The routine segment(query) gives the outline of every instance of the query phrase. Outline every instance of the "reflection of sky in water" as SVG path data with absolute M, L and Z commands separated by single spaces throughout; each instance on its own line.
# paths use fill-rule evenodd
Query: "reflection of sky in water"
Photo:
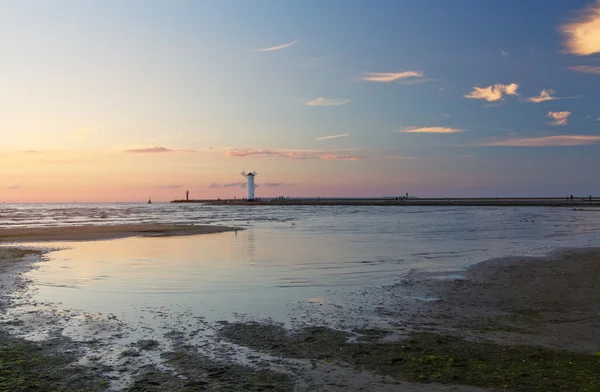
M 600 214 L 545 208 L 374 208 L 336 207 L 305 212 L 293 222 L 251 220 L 247 231 L 183 237 L 131 238 L 118 240 L 55 244 L 69 249 L 52 252 L 40 268 L 27 274 L 38 284 L 37 300 L 61 302 L 63 307 L 105 313 L 109 312 L 135 314 L 137 308 L 178 305 L 210 319 L 229 318 L 234 312 L 285 321 L 292 306 L 299 301 L 317 303 L 332 295 L 330 289 L 338 293 L 395 282 L 409 270 L 415 268 L 436 271 L 448 271 L 499 255 L 544 253 L 557 246 L 581 246 L 599 243 L 595 233 L 600 232 Z

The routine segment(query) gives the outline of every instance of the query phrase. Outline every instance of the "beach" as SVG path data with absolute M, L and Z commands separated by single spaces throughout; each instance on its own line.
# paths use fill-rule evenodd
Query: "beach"
M 131 381 L 123 390 L 205 390 L 294 391 L 298 390 L 357 391 L 402 391 L 567 390 L 595 391 L 599 389 L 600 353 L 600 248 L 562 250 L 543 257 L 514 257 L 484 261 L 460 272 L 459 278 L 449 272 L 443 275 L 415 271 L 395 284 L 384 288 L 385 298 L 375 310 L 389 322 L 388 328 L 333 329 L 319 324 L 290 330 L 277 323 L 258 321 L 218 323 L 215 327 L 217 339 L 226 360 L 207 357 L 178 337 L 178 324 L 172 325 L 173 343 L 168 349 L 156 341 L 136 341 L 117 356 L 124 360 L 113 368 L 88 362 L 82 366 L 80 359 L 88 346 L 108 344 L 96 339 L 81 341 L 55 336 L 36 343 L 14 337 L 9 331 L 31 321 L 24 317 L 4 317 L 1 324 L 3 387 L 34 385 L 64 389 L 106 390 L 114 380 L 114 372 L 129 375 Z M 11 306 L 10 292 L 24 290 L 29 283 L 21 276 L 42 253 L 33 249 L 1 247 L 0 251 L 2 286 L 0 309 L 5 313 Z M 136 367 L 134 359 L 152 350 L 170 370 L 156 363 Z M 123 332 L 114 319 L 104 317 L 93 322 L 104 325 L 99 331 Z M 251 350 L 249 363 L 238 362 L 234 353 L 239 350 Z M 26 238 L 35 242 L 48 237 L 36 237 L 30 232 Z M 76 370 L 64 377 L 66 369 L 74 365 Z M 76 316 L 70 313 L 52 316 L 59 318 Z M 33 312 L 39 317 L 49 317 L 43 311 Z

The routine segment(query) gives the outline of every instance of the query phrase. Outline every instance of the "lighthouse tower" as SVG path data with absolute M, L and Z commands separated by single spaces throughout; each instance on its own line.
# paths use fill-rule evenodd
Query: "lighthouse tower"
M 244 172 L 241 173 L 241 175 L 247 178 L 247 197 L 248 201 L 253 201 L 255 197 L 255 187 L 254 178 L 258 174 L 254 171 L 247 174 Z

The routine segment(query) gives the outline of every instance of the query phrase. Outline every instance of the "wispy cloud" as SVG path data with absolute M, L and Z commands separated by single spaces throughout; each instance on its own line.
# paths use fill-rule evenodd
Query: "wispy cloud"
M 571 112 L 566 111 L 558 112 L 554 112 L 550 111 L 546 116 L 547 117 L 551 119 L 551 120 L 552 121 L 547 124 L 554 125 L 566 125 L 568 121 L 568 117 L 570 116 Z
M 286 184 L 278 182 L 269 182 L 265 183 L 260 183 L 259 185 L 264 187 L 275 188 L 273 187 L 278 187 L 286 185 L 294 185 L 292 184 Z
M 257 49 L 256 49 L 252 51 L 259 52 L 263 52 L 276 51 L 284 49 L 290 47 L 298 42 L 298 40 L 297 40 L 292 41 L 292 42 L 280 45 L 265 48 Z
M 225 156 L 230 157 L 250 157 L 273 158 L 284 158 L 300 160 L 314 159 L 327 160 L 357 160 L 365 158 L 364 156 L 348 154 L 342 154 L 338 152 L 305 150 L 293 150 L 289 151 L 285 150 L 255 149 L 231 149 L 225 152 Z
M 15 184 L 17 185 L 13 185 L 6 188 L 6 189 L 11 190 L 18 189 L 22 186 L 19 184 Z
M 158 186 L 159 189 L 178 189 L 182 188 L 182 185 L 161 185 L 163 186 Z
M 213 182 L 207 187 L 213 189 L 222 188 L 232 188 L 236 187 L 247 188 L 247 182 L 239 181 L 238 182 L 226 183 L 221 183 Z M 268 182 L 264 183 L 255 184 L 255 188 L 260 187 L 275 188 L 275 187 L 295 185 L 294 183 L 269 182 Z
M 505 57 L 508 56 L 508 52 L 504 51 L 505 50 L 501 50 L 499 51 L 501 55 Z
M 417 80 L 414 78 L 423 78 L 425 74 L 421 71 L 403 71 L 405 72 L 391 73 L 367 72 L 361 79 L 365 81 L 381 82 L 385 82 L 404 81 L 407 79 L 411 81 Z
M 100 129 L 100 127 L 85 127 L 80 129 L 73 134 L 74 136 L 79 138 L 88 136 L 99 131 Z
M 560 27 L 560 30 L 565 37 L 564 41 L 565 51 L 568 53 L 580 56 L 584 56 L 591 55 L 595 53 L 600 53 L 600 0 L 596 0 L 594 3 L 579 11 L 578 15 L 572 20 Z
M 144 154 L 161 153 L 184 152 L 191 153 L 197 151 L 193 150 L 180 149 L 178 150 L 169 148 L 161 146 L 153 146 L 151 147 L 145 147 L 133 148 L 124 150 L 124 152 L 129 153 L 137 153 Z
M 496 101 L 502 99 L 504 95 L 517 95 L 518 84 L 512 83 L 507 85 L 498 83 L 487 87 L 473 87 L 473 91 L 471 93 L 464 95 L 465 98 L 474 99 L 482 99 L 491 102 Z
M 348 99 L 327 99 L 323 97 L 319 97 L 311 101 L 306 102 L 306 105 L 311 106 L 338 106 L 343 105 L 351 101 Z
M 463 132 L 465 130 L 446 127 L 420 127 L 422 128 L 414 127 L 403 128 L 394 132 L 405 133 L 426 133 L 447 134 Z
M 567 67 L 571 70 L 578 72 L 586 73 L 591 74 L 600 74 L 600 66 L 579 65 L 577 66 L 573 66 Z
M 556 97 L 552 95 L 556 92 L 551 89 L 543 89 L 545 90 L 541 90 L 540 95 L 535 97 L 526 98 L 525 101 L 536 103 L 538 103 L 553 100 L 558 100 L 569 99 L 578 98 L 582 97 L 582 95 L 566 97 Z
M 247 182 L 237 181 L 239 182 L 227 183 L 223 184 L 214 182 L 209 185 L 208 188 L 214 189 L 215 188 L 222 188 L 241 187 L 245 187 L 246 183 Z
M 350 135 L 347 133 L 343 134 L 341 134 L 326 136 L 321 137 L 314 139 L 317 140 L 323 140 L 334 139 L 343 137 L 347 137 Z
M 557 98 L 552 96 L 555 92 L 551 89 L 543 89 L 545 90 L 541 90 L 540 95 L 535 97 L 532 97 L 525 99 L 529 102 L 539 103 L 551 100 L 556 100 Z
M 517 147 L 545 147 L 568 146 L 575 146 L 588 145 L 598 143 L 600 143 L 600 136 L 590 135 L 556 135 L 554 136 L 537 137 L 527 138 L 514 138 L 503 140 L 490 141 L 477 145 L 480 146 Z

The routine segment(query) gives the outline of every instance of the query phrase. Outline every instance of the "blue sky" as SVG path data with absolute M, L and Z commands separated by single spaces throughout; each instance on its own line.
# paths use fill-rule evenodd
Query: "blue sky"
M 0 5 L 0 49 L 4 54 L 0 74 L 0 107 L 4 108 L 0 128 L 4 140 L 0 158 L 3 199 L 40 200 L 39 192 L 59 201 L 63 194 L 46 176 L 60 172 L 63 192 L 79 190 L 84 198 L 94 198 L 102 185 L 108 199 L 126 184 L 132 200 L 152 192 L 167 199 L 184 187 L 203 197 L 243 195 L 243 188 L 219 186 L 240 181 L 238 171 L 256 169 L 270 187 L 262 189 L 263 195 L 294 195 L 379 196 L 409 192 L 425 196 L 520 196 L 600 193 L 600 111 L 598 89 L 600 78 L 600 2 L 580 1 L 285 1 L 61 1 L 4 1 Z M 102 176 L 104 184 L 90 184 L 84 177 L 91 172 Z

